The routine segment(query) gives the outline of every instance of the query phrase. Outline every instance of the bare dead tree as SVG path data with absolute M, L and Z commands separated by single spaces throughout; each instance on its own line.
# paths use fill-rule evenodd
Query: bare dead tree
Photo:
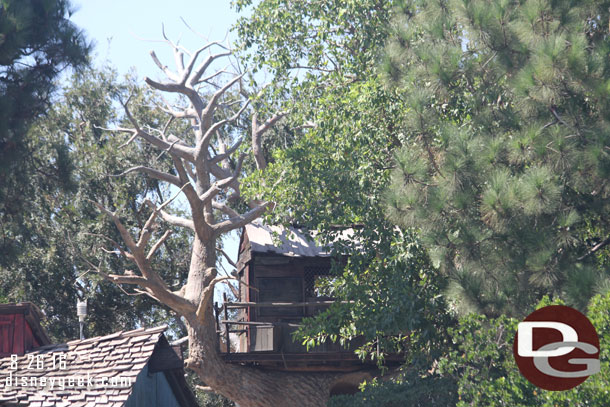
M 165 73 L 167 80 L 161 81 L 145 78 L 147 84 L 158 91 L 184 96 L 188 102 L 186 107 L 178 108 L 169 104 L 162 108 L 172 120 L 187 120 L 193 134 L 186 138 L 167 134 L 167 127 L 150 131 L 142 127 L 130 112 L 128 99 L 123 106 L 132 127 L 121 127 L 112 130 L 130 134 L 125 146 L 139 139 L 150 144 L 171 157 L 175 174 L 142 165 L 128 169 L 122 174 L 140 173 L 176 187 L 185 198 L 190 209 L 190 218 L 173 215 L 167 202 L 158 206 L 148 201 L 151 212 L 137 238 L 132 235 L 117 213 L 96 202 L 97 207 L 113 221 L 122 238 L 122 245 L 114 241 L 114 251 L 134 263 L 137 271 L 127 271 L 123 274 L 105 274 L 98 270 L 104 277 L 119 285 L 126 284 L 166 305 L 184 319 L 188 331 L 189 349 L 187 367 L 195 371 L 206 386 L 238 403 L 241 407 L 296 406 L 324 406 L 329 396 L 330 388 L 339 380 L 359 381 L 362 376 L 346 376 L 333 373 L 294 373 L 262 371 L 251 367 L 226 364 L 220 356 L 212 305 L 214 285 L 232 277 L 216 275 L 218 239 L 224 234 L 240 228 L 259 217 L 272 205 L 268 202 L 253 203 L 247 212 L 239 213 L 230 206 L 230 201 L 240 198 L 240 178 L 244 156 L 235 157 L 246 136 L 221 139 L 218 132 L 248 113 L 249 98 L 243 96 L 248 92 L 234 91 L 236 87 L 242 87 L 243 73 L 222 69 L 208 72 L 220 59 L 232 57 L 229 47 L 217 42 L 209 43 L 192 53 L 166 39 L 174 54 L 175 70 L 169 68 L 151 51 L 153 62 Z M 167 227 L 163 222 L 175 227 L 188 229 L 193 235 L 192 252 L 186 285 L 172 291 L 151 266 L 155 253 L 171 235 L 169 228 L 158 241 L 152 241 L 153 231 Z M 266 165 L 262 152 L 262 135 L 284 116 L 285 112 L 279 112 L 260 124 L 255 113 L 252 118 L 252 148 L 258 168 L 264 169 Z M 218 119 L 221 105 L 237 106 L 229 117 Z M 239 99 L 226 102 L 229 95 Z M 228 161 L 237 158 L 233 168 Z M 219 78 L 229 78 L 220 84 Z

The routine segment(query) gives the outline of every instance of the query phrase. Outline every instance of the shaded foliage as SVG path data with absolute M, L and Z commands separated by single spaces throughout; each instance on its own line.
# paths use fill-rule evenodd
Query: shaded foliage
M 4 229 L 3 235 L 14 234 L 27 238 L 28 231 L 18 229 L 29 204 L 29 198 L 35 195 L 35 187 L 31 185 L 31 178 L 48 189 L 67 188 L 69 167 L 66 161 L 66 147 L 60 143 L 47 146 L 54 158 L 53 162 L 42 162 L 33 155 L 35 151 L 34 141 L 28 129 L 34 119 L 44 114 L 51 101 L 57 76 L 68 67 L 81 68 L 86 64 L 89 48 L 80 31 L 68 19 L 71 11 L 69 2 L 64 0 L 5 0 L 0 3 L 0 220 Z M 2 248 L 10 252 L 13 247 Z
M 122 117 L 118 103 L 131 93 L 140 106 L 136 113 L 144 123 L 155 124 L 162 119 L 149 114 L 145 106 L 153 101 L 146 92 L 129 81 L 121 82 L 111 70 L 88 70 L 74 76 L 45 116 L 36 121 L 29 131 L 33 159 L 45 166 L 66 169 L 60 178 L 66 188 L 57 189 L 44 174 L 30 176 L 23 193 L 28 192 L 26 207 L 15 207 L 15 216 L 21 217 L 21 221 L 12 223 L 13 230 L 4 225 L 0 287 L 8 301 L 33 301 L 46 312 L 48 330 L 59 341 L 76 337 L 78 333 L 75 305 L 78 297 L 88 298 L 87 335 L 107 334 L 119 330 L 169 322 L 178 334 L 182 328 L 166 309 L 144 296 L 128 296 L 116 286 L 101 281 L 87 262 L 103 236 L 111 236 L 116 242 L 119 238 L 114 226 L 93 207 L 90 201 L 106 202 L 133 214 L 136 227 L 147 219 L 147 207 L 132 202 L 133 197 L 157 199 L 160 193 L 166 200 L 170 193 L 161 189 L 158 184 L 140 176 L 113 177 L 131 165 L 165 160 L 145 145 L 135 149 L 118 148 L 126 140 L 100 128 L 121 123 Z M 176 230 L 177 239 L 167 243 L 155 267 L 172 282 L 182 281 L 188 268 L 188 237 Z M 115 255 L 106 255 L 102 268 L 109 272 L 121 271 L 130 266 Z M 102 244 L 110 250 L 117 248 L 107 239 Z

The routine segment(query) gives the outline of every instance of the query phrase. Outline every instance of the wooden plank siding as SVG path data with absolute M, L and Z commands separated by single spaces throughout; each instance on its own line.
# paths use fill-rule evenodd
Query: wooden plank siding
M 0 357 L 14 354 L 21 355 L 33 349 L 41 346 L 50 344 L 50 340 L 40 324 L 41 312 L 34 304 L 27 302 L 22 303 L 0 304 Z
M 146 365 L 138 375 L 131 394 L 124 407 L 181 407 L 168 381 L 163 372 L 151 373 Z
M 6 356 L 12 354 L 23 355 L 26 351 L 38 346 L 31 329 L 29 325 L 25 320 L 24 314 L 20 313 L 13 314 L 0 315 L 0 356 Z
M 245 227 L 240 239 L 237 266 L 239 281 L 239 296 L 236 301 L 224 304 L 220 313 L 219 326 L 223 326 L 226 332 L 238 334 L 239 344 L 237 352 L 222 352 L 225 360 L 230 363 L 249 364 L 279 370 L 346 371 L 361 368 L 366 364 L 359 360 L 352 350 L 362 344 L 362 338 L 355 338 L 344 347 L 337 343 L 328 342 L 308 349 L 298 340 L 292 338 L 303 318 L 315 315 L 327 309 L 335 302 L 323 292 L 316 283 L 322 279 L 329 278 L 333 262 L 345 263 L 346 257 L 330 257 L 331 253 L 306 237 L 306 233 L 291 228 L 290 233 L 280 227 L 251 224 Z M 273 232 L 279 232 L 279 244 L 276 236 Z M 231 309 L 235 312 L 229 316 Z
M 13 353 L 13 339 L 14 323 L 15 315 L 0 315 L 0 355 L 4 356 Z

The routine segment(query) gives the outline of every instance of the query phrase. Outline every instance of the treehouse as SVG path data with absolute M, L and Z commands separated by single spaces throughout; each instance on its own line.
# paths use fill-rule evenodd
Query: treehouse
M 330 278 L 331 259 L 329 250 L 316 244 L 311 237 L 301 230 L 282 228 L 253 222 L 244 228 L 240 241 L 237 271 L 239 278 L 239 296 L 236 302 L 226 302 L 221 308 L 215 307 L 219 329 L 224 336 L 223 343 L 231 343 L 230 338 L 237 336 L 237 343 L 225 348 L 224 357 L 227 362 L 256 365 L 279 370 L 347 371 L 362 368 L 362 363 L 353 352 L 356 343 L 351 343 L 351 349 L 343 348 L 337 343 L 326 343 L 309 350 L 300 341 L 294 341 L 292 335 L 304 317 L 312 316 L 329 307 L 334 300 L 324 294 L 316 283 L 319 279 Z M 344 230 L 341 236 L 348 239 L 352 230 Z

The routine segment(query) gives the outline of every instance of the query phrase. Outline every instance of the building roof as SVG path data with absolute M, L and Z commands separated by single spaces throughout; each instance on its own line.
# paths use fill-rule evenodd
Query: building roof
M 154 359 L 158 359 L 156 371 L 181 368 L 183 363 L 169 346 L 163 334 L 167 326 L 121 332 L 105 336 L 71 341 L 65 344 L 57 344 L 40 347 L 21 356 L 0 358 L 0 405 L 40 407 L 50 406 L 93 407 L 116 407 L 123 406 L 131 394 L 138 375 L 147 364 L 150 372 L 155 372 Z M 186 383 L 181 374 L 175 376 L 172 387 Z M 191 400 L 195 397 L 191 394 L 179 395 Z M 13 377 L 9 387 L 9 377 Z M 159 367 L 162 363 L 166 368 Z
M 330 252 L 329 248 L 318 244 L 315 240 L 315 232 L 308 233 L 300 229 L 294 228 L 286 228 L 279 226 L 273 226 L 265 225 L 259 222 L 254 222 L 245 226 L 245 232 L 249 241 L 251 251 L 258 253 L 271 253 L 294 257 L 330 257 Z M 349 240 L 353 233 L 353 229 L 343 229 L 336 238 Z

